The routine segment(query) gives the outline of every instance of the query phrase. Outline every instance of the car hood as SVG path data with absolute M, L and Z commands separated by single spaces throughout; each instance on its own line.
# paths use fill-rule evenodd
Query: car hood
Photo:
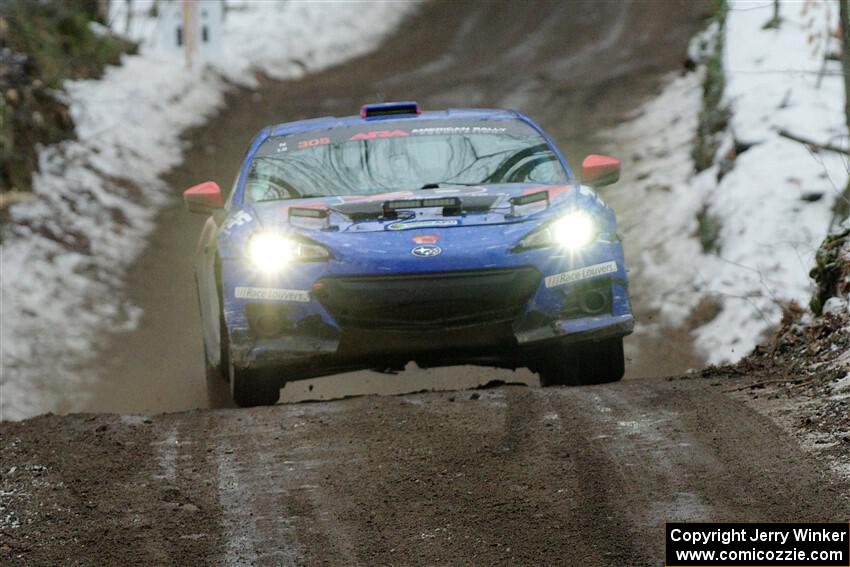
M 414 191 L 383 193 L 366 196 L 341 196 L 259 203 L 253 204 L 253 210 L 263 228 L 305 231 L 316 230 L 332 230 L 336 232 L 362 232 L 393 231 L 430 228 L 446 228 L 519 222 L 544 215 L 553 208 L 561 208 L 575 190 L 574 185 L 494 184 L 471 187 L 451 187 Z M 384 215 L 384 204 L 423 200 L 422 207 L 405 207 L 396 215 Z M 446 202 L 457 201 L 460 211 L 451 206 L 427 206 L 436 199 Z M 530 202 L 516 201 L 530 195 Z
M 525 234 L 569 209 L 581 208 L 593 214 L 599 221 L 601 230 L 614 234 L 616 230 L 616 221 L 612 210 L 589 188 L 574 185 L 496 184 L 459 188 L 455 187 L 362 196 L 327 197 L 248 204 L 243 208 L 230 211 L 219 232 L 219 250 L 223 257 L 242 254 L 248 238 L 260 230 L 294 234 L 311 239 L 331 249 L 338 258 L 347 258 L 349 254 L 381 256 L 397 248 L 409 256 L 409 243 L 429 244 L 428 238 L 439 240 L 441 246 L 454 244 L 469 257 L 502 250 L 504 242 L 516 242 Z M 442 206 L 412 207 L 407 205 L 428 205 L 430 201 L 416 203 L 423 199 L 458 199 L 462 212 Z M 384 215 L 384 202 L 405 201 L 396 215 Z M 466 228 L 479 227 L 474 236 Z

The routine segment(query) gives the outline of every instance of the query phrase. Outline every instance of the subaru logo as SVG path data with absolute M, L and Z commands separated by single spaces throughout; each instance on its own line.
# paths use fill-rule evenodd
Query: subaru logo
M 413 248 L 411 252 L 414 256 L 421 257 L 431 257 L 439 255 L 443 251 L 439 246 L 431 245 L 421 245 Z

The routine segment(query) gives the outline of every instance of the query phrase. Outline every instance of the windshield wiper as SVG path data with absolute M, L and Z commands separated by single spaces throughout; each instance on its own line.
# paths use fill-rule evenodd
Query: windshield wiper
M 423 185 L 419 188 L 420 190 L 431 189 L 435 189 L 439 188 L 443 186 L 477 186 L 481 183 L 452 182 L 448 181 L 443 181 L 441 182 L 437 182 L 427 183 Z
M 257 199 L 253 202 L 261 203 L 287 201 L 299 199 L 314 198 L 319 198 L 323 197 L 334 196 L 327 194 L 307 194 L 303 195 L 282 198 L 264 199 Z
M 303 194 L 297 197 L 293 197 L 290 199 L 295 199 L 316 198 L 324 197 L 333 196 L 328 194 L 309 193 L 307 194 Z

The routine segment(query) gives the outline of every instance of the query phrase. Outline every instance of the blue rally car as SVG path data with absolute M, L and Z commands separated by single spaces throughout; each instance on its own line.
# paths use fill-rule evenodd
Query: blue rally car
M 422 112 L 415 102 L 365 105 L 358 116 L 304 120 L 266 128 L 254 139 L 226 202 L 218 185 L 209 181 L 183 192 L 188 210 L 209 215 L 198 245 L 196 272 L 208 374 L 228 379 L 234 401 L 241 406 L 274 404 L 285 382 L 359 369 L 396 370 L 413 360 L 421 367 L 469 364 L 510 368 L 527 367 L 539 374 L 543 386 L 608 382 L 621 379 L 624 372 L 623 337 L 634 329 L 626 271 L 614 213 L 590 188 L 617 182 L 621 166 L 615 158 L 593 155 L 584 159 L 580 180 L 540 126 L 519 112 L 502 110 L 458 109 Z

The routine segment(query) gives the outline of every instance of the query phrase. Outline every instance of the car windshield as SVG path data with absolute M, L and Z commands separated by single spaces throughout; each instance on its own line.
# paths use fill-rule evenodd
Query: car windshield
M 445 125 L 411 128 L 409 122 L 359 126 L 270 138 L 261 146 L 251 164 L 245 186 L 246 199 L 254 202 L 338 195 L 364 195 L 457 185 L 476 185 L 484 183 L 521 183 L 560 184 L 568 181 L 567 174 L 551 147 L 534 129 L 519 120 L 460 123 L 455 122 Z

